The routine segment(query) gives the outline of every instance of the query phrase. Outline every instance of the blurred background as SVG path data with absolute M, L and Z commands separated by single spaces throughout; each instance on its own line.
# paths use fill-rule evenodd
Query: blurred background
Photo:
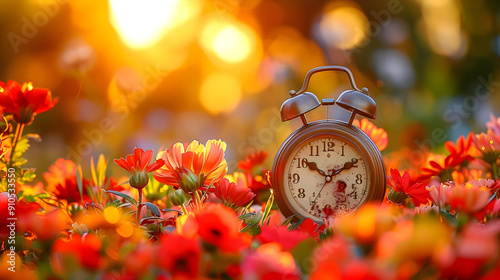
M 157 151 L 176 143 L 195 140 L 222 139 L 228 143 L 227 157 L 232 173 L 237 161 L 258 150 L 269 151 L 269 167 L 277 150 L 286 137 L 300 125 L 300 121 L 281 122 L 279 109 L 291 89 L 300 90 L 305 75 L 313 66 L 340 65 L 350 68 L 359 87 L 368 87 L 378 106 L 378 115 L 374 123 L 388 132 L 389 144 L 386 154 L 404 147 L 412 149 L 439 149 L 446 140 L 456 140 L 459 135 L 483 131 L 491 113 L 500 116 L 500 2 L 496 0 L 350 0 L 346 1 L 252 0 L 100 0 L 1 0 L 0 7 L 0 80 L 31 81 L 35 87 L 47 88 L 60 100 L 54 109 L 39 115 L 26 131 L 40 134 L 44 141 L 34 144 L 26 156 L 31 166 L 37 167 L 39 177 L 58 157 L 65 157 L 87 166 L 91 157 L 103 153 L 110 159 L 126 156 L 136 146 Z M 350 87 L 346 74 L 324 72 L 313 76 L 308 89 L 320 98 L 335 98 Z M 312 120 L 325 118 L 326 108 L 320 108 L 307 115 Z

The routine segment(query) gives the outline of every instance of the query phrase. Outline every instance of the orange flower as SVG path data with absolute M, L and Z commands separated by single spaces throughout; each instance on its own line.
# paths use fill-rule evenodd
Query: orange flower
M 464 186 L 460 185 L 453 187 L 447 188 L 443 188 L 442 190 L 444 198 L 447 203 L 451 208 L 459 211 L 463 211 L 467 213 L 473 214 L 478 211 L 484 208 L 487 204 L 491 196 L 490 190 L 487 186 L 483 186 L 476 180 L 472 180 L 467 182 Z
M 452 161 L 457 165 L 461 164 L 466 161 L 470 161 L 474 159 L 471 153 L 472 142 L 474 134 L 471 131 L 466 138 L 462 135 L 458 138 L 456 144 L 451 141 L 447 141 L 445 144 L 445 147 L 448 151 L 453 159 Z
M 227 171 L 227 163 L 223 156 L 226 149 L 226 143 L 220 140 L 208 140 L 205 146 L 198 143 L 198 141 L 192 141 L 189 145 L 185 144 L 177 143 L 173 145 L 166 151 L 159 153 L 157 157 L 165 160 L 165 165 L 154 173 L 154 177 L 160 182 L 169 185 L 182 188 L 189 193 L 194 191 L 203 186 L 208 186 L 224 177 Z
M 203 240 L 209 244 L 225 252 L 236 252 L 242 249 L 246 248 L 250 245 L 251 239 L 247 234 L 241 234 L 238 230 L 238 226 L 236 213 L 231 209 L 219 204 L 211 204 L 195 216 L 198 224 L 198 233 Z
M 153 155 L 153 150 L 149 150 L 145 151 L 140 148 L 134 148 L 134 154 L 127 155 L 126 160 L 123 158 L 113 160 L 118 165 L 131 173 L 129 180 L 130 186 L 136 189 L 142 189 L 148 184 L 149 180 L 147 173 L 152 172 L 158 169 L 165 164 L 163 159 L 157 159 L 154 163 L 150 164 L 151 159 Z
M 243 207 L 249 204 L 249 202 L 256 196 L 249 188 L 245 188 L 232 182 L 230 183 L 228 179 L 224 178 L 215 183 L 215 194 L 218 198 L 222 200 L 225 206 L 232 207 Z
M 393 188 L 388 195 L 388 200 L 394 203 L 399 205 L 403 203 L 408 196 L 412 199 L 414 205 L 418 207 L 419 205 L 428 203 L 431 197 L 425 187 L 425 184 L 421 182 L 417 182 L 411 183 L 410 176 L 408 172 L 404 172 L 403 177 L 397 169 L 390 169 L 391 176 L 388 176 L 387 184 Z
M 451 155 L 447 156 L 434 154 L 430 154 L 428 158 L 427 164 L 420 169 L 423 171 L 423 174 L 419 176 L 419 179 L 425 180 L 430 178 L 434 176 L 439 176 L 442 182 L 445 182 L 452 179 L 452 174 L 455 167 L 463 162 L 462 159 Z
M 14 81 L 10 81 L 6 84 L 0 81 L 0 103 L 3 108 L 4 113 L 12 113 L 16 122 L 24 124 L 30 124 L 38 113 L 44 112 L 54 107 L 58 103 L 58 99 L 52 100 L 51 92 L 47 89 L 42 89 L 34 88 L 31 82 L 29 83 L 24 83 L 22 86 L 18 83 Z
M 358 127 L 366 133 L 373 141 L 376 144 L 380 151 L 384 150 L 387 147 L 388 143 L 388 137 L 387 133 L 383 128 L 379 128 L 377 127 L 367 119 L 361 119 L 361 121 L 357 120 L 354 120 L 353 124 Z
M 198 274 L 198 264 L 201 256 L 198 239 L 190 238 L 174 234 L 170 235 L 166 235 L 161 238 L 159 255 L 158 257 L 160 266 L 171 273 L 174 278 L 172 279 L 195 279 Z

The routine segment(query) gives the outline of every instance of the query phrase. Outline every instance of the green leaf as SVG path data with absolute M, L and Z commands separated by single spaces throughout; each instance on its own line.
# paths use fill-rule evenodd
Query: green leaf
M 108 190 L 107 193 L 110 193 L 121 197 L 125 199 L 134 205 L 137 206 L 137 201 L 135 199 L 128 195 L 117 191 Z
M 282 222 L 280 226 L 288 226 L 291 222 L 295 216 L 295 214 L 290 216 L 287 219 Z
M 304 217 L 303 219 L 302 219 L 295 223 L 290 226 L 289 230 L 296 230 L 305 219 Z
M 257 214 L 253 213 L 245 213 L 247 214 L 243 214 L 239 216 L 238 215 L 238 220 L 244 220 L 253 216 Z
M 310 259 L 315 250 L 319 245 L 318 245 L 317 241 L 311 238 L 307 238 L 298 244 L 291 252 L 294 258 L 304 274 L 308 274 L 309 273 L 311 268 L 312 268 L 308 259 Z
M 155 216 L 160 217 L 161 215 L 161 213 L 159 207 L 153 204 L 154 203 L 147 202 L 143 202 L 145 203 L 141 203 L 146 206 L 147 206 L 147 207 Z
M 166 219 L 159 217 L 148 217 L 144 218 L 140 220 L 140 222 L 141 226 L 143 222 L 146 221 L 154 221 L 152 220 L 166 221 Z
M 274 201 L 274 197 L 273 193 L 271 193 L 265 207 L 265 210 L 263 214 L 262 221 L 262 225 L 264 225 L 264 223 L 267 217 L 268 217 L 273 205 Z

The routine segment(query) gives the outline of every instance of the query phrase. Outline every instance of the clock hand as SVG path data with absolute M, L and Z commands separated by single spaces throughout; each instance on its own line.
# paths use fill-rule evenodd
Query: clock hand
M 325 180 L 325 182 L 319 191 L 315 199 L 312 204 L 311 209 L 312 210 L 313 210 L 316 203 L 322 191 L 326 185 L 327 184 L 332 181 L 332 175 L 326 175 Z
M 314 171 L 318 171 L 319 174 L 323 176 L 327 176 L 325 172 L 324 171 L 319 169 L 317 165 L 317 163 L 313 162 L 311 162 L 307 161 L 307 165 L 309 169 Z
M 330 176 L 334 176 L 338 174 L 342 171 L 344 170 L 348 170 L 353 167 L 358 167 L 355 164 L 359 161 L 356 159 L 352 159 L 352 161 L 348 162 L 345 163 L 344 166 L 334 171 L 332 175 Z

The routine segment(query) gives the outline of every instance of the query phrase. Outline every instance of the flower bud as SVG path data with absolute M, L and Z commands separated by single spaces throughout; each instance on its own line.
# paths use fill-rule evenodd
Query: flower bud
M 202 173 L 199 178 L 195 173 L 194 173 L 190 170 L 186 168 L 182 168 L 178 173 L 177 178 L 177 180 L 183 191 L 189 194 L 194 192 L 200 187 L 204 184 L 205 178 L 205 177 Z
M 393 188 L 389 193 L 387 198 L 388 198 L 389 201 L 398 205 L 403 204 L 406 198 L 407 198 L 407 194 L 403 192 L 395 191 Z
M 134 172 L 133 172 L 129 179 L 129 185 L 133 188 L 138 189 L 138 190 L 143 188 L 148 184 L 149 180 L 147 173 L 148 172 L 142 171 L 136 171 Z
M 187 198 L 183 190 L 181 189 L 177 189 L 177 190 L 170 192 L 168 196 L 170 200 L 173 205 L 178 206 L 185 204 L 187 200 Z

